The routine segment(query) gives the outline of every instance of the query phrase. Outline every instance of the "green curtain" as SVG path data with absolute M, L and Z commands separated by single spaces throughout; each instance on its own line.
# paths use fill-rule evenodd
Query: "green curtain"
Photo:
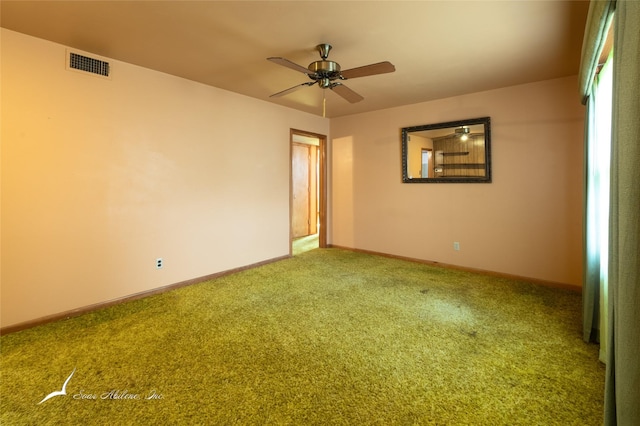
M 584 142 L 583 237 L 584 252 L 582 293 L 583 297 L 583 339 L 587 342 L 601 342 L 601 361 L 606 351 L 606 343 L 600 325 L 603 303 L 600 297 L 606 297 L 606 290 L 603 286 L 607 284 L 606 265 L 602 258 L 608 254 L 602 250 L 602 240 L 608 238 L 608 225 L 602 225 L 602 207 L 607 201 L 608 194 L 603 194 L 604 185 L 608 183 L 608 175 L 606 182 L 600 180 L 602 164 L 601 156 L 598 150 L 597 120 L 595 92 L 598 67 L 601 53 L 606 41 L 615 8 L 615 0 L 597 0 L 590 3 L 583 41 L 579 75 L 580 91 L 583 103 L 588 107 L 585 121 Z
M 595 124 L 595 95 L 592 91 L 597 70 L 599 58 L 607 37 L 615 6 L 615 0 L 600 0 L 590 2 L 583 42 L 579 77 L 580 89 L 583 103 L 587 104 L 587 116 L 585 121 L 584 164 L 584 184 L 583 197 L 584 201 L 583 216 L 583 243 L 584 247 L 582 292 L 583 296 L 583 339 L 587 342 L 598 341 L 600 337 L 601 297 L 601 281 L 606 282 L 601 266 L 601 236 L 606 238 L 607 229 L 599 230 L 599 208 L 602 196 L 598 175 L 598 164 L 593 145 L 596 139 Z M 606 341 L 602 344 L 606 347 Z
M 640 2 L 636 0 L 617 0 L 614 21 L 613 104 L 609 236 L 609 305 L 607 366 L 605 392 L 605 425 L 640 425 Z

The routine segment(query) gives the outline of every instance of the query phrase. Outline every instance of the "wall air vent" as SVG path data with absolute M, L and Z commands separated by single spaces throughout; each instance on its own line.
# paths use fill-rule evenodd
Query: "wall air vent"
M 111 70 L 109 62 L 99 59 L 87 56 L 86 55 L 71 51 L 67 51 L 67 68 L 70 69 L 89 73 L 106 78 L 110 78 Z

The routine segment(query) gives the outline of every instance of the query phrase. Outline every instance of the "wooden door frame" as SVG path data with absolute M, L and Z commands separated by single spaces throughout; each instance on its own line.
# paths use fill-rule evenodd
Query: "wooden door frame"
M 297 129 L 290 128 L 290 143 L 289 176 L 290 192 L 289 225 L 290 255 L 292 252 L 292 238 L 293 240 L 292 227 L 293 196 L 292 167 L 294 135 L 298 135 L 315 138 L 319 140 L 318 152 L 319 170 L 319 195 L 319 217 L 320 229 L 318 230 L 319 244 L 320 248 L 327 248 L 327 175 L 326 171 L 327 151 L 327 136 Z

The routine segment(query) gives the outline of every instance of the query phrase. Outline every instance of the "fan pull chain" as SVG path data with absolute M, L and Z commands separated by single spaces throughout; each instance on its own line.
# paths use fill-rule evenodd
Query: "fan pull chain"
M 323 90 L 323 118 L 326 118 L 326 90 Z

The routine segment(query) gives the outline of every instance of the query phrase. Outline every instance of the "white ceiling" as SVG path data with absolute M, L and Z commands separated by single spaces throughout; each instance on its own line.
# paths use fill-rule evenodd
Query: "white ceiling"
M 335 117 L 577 74 L 588 1 L 523 0 L 497 1 L 100 1 L 3 1 L 1 5 L 1 25 L 6 28 L 56 42 L 105 57 L 127 62 L 322 116 L 322 96 L 326 94 L 326 116 Z M 397 72 L 347 80 L 344 84 L 366 98 L 359 103 L 351 104 L 330 91 L 312 85 L 280 98 L 270 98 L 269 95 L 310 80 L 303 74 L 267 61 L 266 57 L 281 56 L 303 66 L 320 59 L 315 47 L 320 42 L 334 45 L 329 59 L 338 62 L 343 70 L 387 60 L 395 65 Z

